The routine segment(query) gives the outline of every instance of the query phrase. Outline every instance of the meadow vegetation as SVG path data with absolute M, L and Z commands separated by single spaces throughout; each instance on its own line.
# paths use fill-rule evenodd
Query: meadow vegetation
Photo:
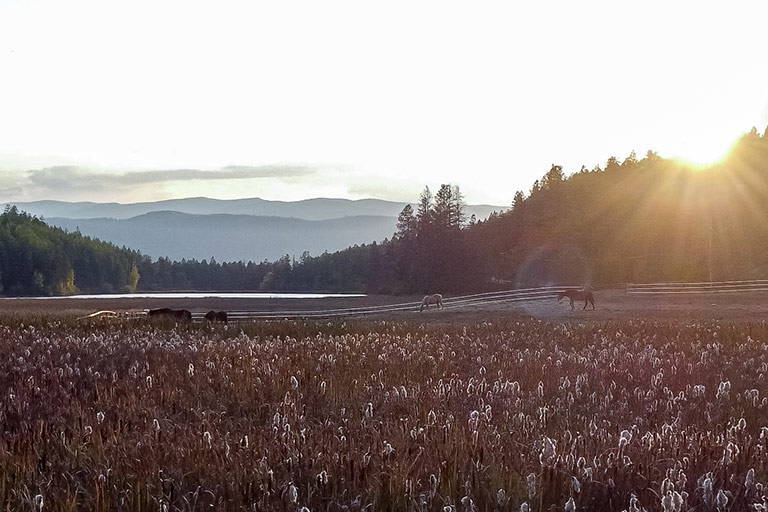
M 209 510 L 422 510 L 427 511 L 544 510 L 767 510 L 768 450 L 768 325 L 632 321 L 606 324 L 551 324 L 533 319 L 435 327 L 399 322 L 333 323 L 258 323 L 209 326 L 150 325 L 146 323 L 87 324 L 64 320 L 30 320 L 16 317 L 0 324 L 0 504 L 6 510 Z

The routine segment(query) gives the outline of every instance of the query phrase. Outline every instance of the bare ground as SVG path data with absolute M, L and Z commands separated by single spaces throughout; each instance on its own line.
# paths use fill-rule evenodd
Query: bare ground
M 411 311 L 399 311 L 365 316 L 374 319 L 398 319 L 431 323 L 472 323 L 503 317 L 532 317 L 555 322 L 582 322 L 638 319 L 677 320 L 715 320 L 735 322 L 762 322 L 768 319 L 768 292 L 755 291 L 701 294 L 657 295 L 628 294 L 622 289 L 595 291 L 596 310 L 582 310 L 583 303 L 578 303 L 573 311 L 566 299 L 559 303 L 555 300 L 523 302 L 489 303 L 466 307 L 451 307 L 450 297 L 446 297 L 446 308 L 442 311 L 433 309 L 420 313 L 416 307 Z M 115 299 L 81 299 L 67 298 L 45 299 L 0 299 L 0 315 L 46 317 L 77 317 L 101 310 L 125 311 L 164 307 L 183 308 L 200 313 L 210 310 L 268 312 L 287 311 L 296 312 L 356 308 L 418 301 L 420 297 L 368 296 L 353 298 L 295 299 L 155 299 L 137 298 Z

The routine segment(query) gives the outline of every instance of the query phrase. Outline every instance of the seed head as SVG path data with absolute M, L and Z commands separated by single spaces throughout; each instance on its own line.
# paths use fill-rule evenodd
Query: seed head
M 536 494 L 536 476 L 533 472 L 528 475 L 527 480 L 527 485 L 528 497 L 532 501 Z
M 728 498 L 724 491 L 721 488 L 718 492 L 716 500 L 716 504 L 718 508 L 718 510 L 725 510 L 726 507 L 728 503 Z
M 745 479 L 745 484 L 744 484 L 747 489 L 751 488 L 754 482 L 755 471 L 752 467 L 747 473 Z

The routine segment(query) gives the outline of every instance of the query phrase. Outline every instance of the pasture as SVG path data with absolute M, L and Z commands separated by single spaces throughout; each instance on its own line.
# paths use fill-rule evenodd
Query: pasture
M 423 510 L 428 511 L 515 510 L 764 510 L 768 475 L 768 332 L 760 293 L 727 297 L 630 297 L 618 292 L 596 292 L 596 311 L 581 311 L 553 301 L 492 306 L 329 321 L 283 321 L 216 324 L 74 321 L 81 312 L 66 302 L 46 301 L 47 311 L 8 305 L 0 318 L 0 506 L 9 510 Z M 162 306 L 205 310 L 233 309 L 231 304 L 182 302 Z M 114 304 L 93 304 L 86 309 L 122 309 Z
M 383 307 L 411 302 L 412 307 L 397 311 L 364 316 L 375 320 L 415 321 L 429 325 L 440 324 L 481 322 L 492 317 L 517 318 L 534 318 L 554 322 L 569 322 L 629 320 L 642 318 L 652 320 L 720 320 L 730 322 L 759 322 L 768 319 L 768 291 L 761 290 L 711 294 L 631 295 L 624 288 L 594 291 L 596 310 L 582 311 L 583 302 L 577 301 L 575 310 L 571 310 L 567 300 L 557 303 L 555 292 L 549 299 L 532 301 L 479 301 L 458 306 L 451 304 L 453 298 L 445 296 L 445 310 L 436 310 L 434 306 L 419 313 L 422 296 L 399 297 L 383 296 L 341 297 L 302 299 L 261 299 L 245 298 L 161 299 L 157 298 L 87 299 L 64 298 L 48 299 L 18 298 L 0 299 L 0 316 L 17 318 L 37 317 L 67 319 L 84 316 L 98 310 L 135 311 L 159 308 L 186 309 L 199 318 L 209 311 L 250 311 L 273 312 L 287 311 L 312 313 L 321 310 L 346 310 Z

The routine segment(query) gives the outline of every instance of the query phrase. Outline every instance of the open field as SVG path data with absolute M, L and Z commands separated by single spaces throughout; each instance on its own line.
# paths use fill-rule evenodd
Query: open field
M 367 316 L 372 318 L 433 323 L 470 322 L 507 315 L 511 318 L 533 317 L 553 322 L 626 320 L 639 318 L 652 319 L 712 319 L 741 322 L 760 322 L 768 319 L 768 291 L 733 292 L 712 294 L 640 295 L 627 294 L 623 289 L 595 291 L 596 310 L 581 311 L 582 303 L 577 304 L 575 310 L 571 310 L 566 300 L 558 304 L 555 299 L 541 301 L 492 303 L 419 313 L 416 305 L 412 310 Z M 203 313 L 211 309 L 229 311 L 312 311 L 363 307 L 418 302 L 422 297 L 367 296 L 352 298 L 294 299 L 90 299 L 57 298 L 53 299 L 0 299 L 0 315 L 60 317 L 81 316 L 100 310 L 133 310 L 166 307 L 188 309 L 193 312 Z
M 712 307 L 727 296 L 656 298 L 597 292 L 598 310 L 584 312 L 550 301 L 527 306 L 499 304 L 462 311 L 408 312 L 381 318 L 233 323 L 229 325 L 153 325 L 143 321 L 111 323 L 73 321 L 72 316 L 102 308 L 189 307 L 186 302 L 138 305 L 44 301 L 47 311 L 21 306 L 41 301 L 16 301 L 0 315 L 0 508 L 11 510 L 288 510 L 561 511 L 565 510 L 650 511 L 765 510 L 768 475 L 768 324 L 763 322 L 765 296 L 755 291 L 738 306 Z M 204 308 L 221 309 L 242 304 L 206 303 Z M 297 309 L 296 300 L 270 307 Z M 348 307 L 348 300 L 333 299 L 335 306 Z M 633 313 L 641 304 L 647 320 Z M 370 303 L 388 299 L 368 296 Z

